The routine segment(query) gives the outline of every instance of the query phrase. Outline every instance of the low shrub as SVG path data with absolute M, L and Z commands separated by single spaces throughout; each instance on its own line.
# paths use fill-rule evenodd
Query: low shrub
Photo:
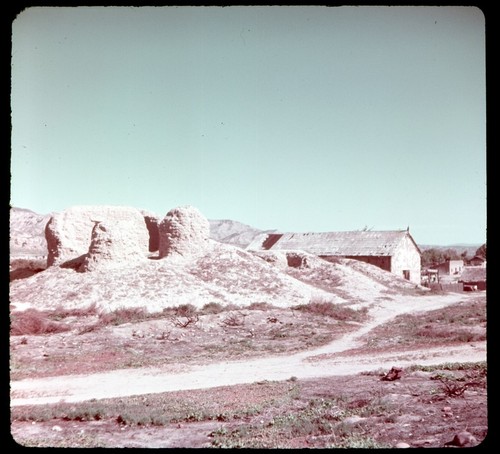
M 235 314 L 230 314 L 230 315 L 223 320 L 222 319 L 222 324 L 224 324 L 220 326 L 231 326 L 229 327 L 243 326 L 245 321 L 243 317 L 243 316 Z
M 33 309 L 29 309 L 23 312 L 11 315 L 10 332 L 12 336 L 29 335 L 52 334 L 68 331 L 71 329 L 68 325 L 51 320 L 46 313 Z
M 422 365 L 413 365 L 409 367 L 409 371 L 416 371 L 433 372 L 442 370 L 455 371 L 477 371 L 480 373 L 485 375 L 487 370 L 487 362 L 456 362 L 454 363 L 445 363 L 434 365 L 430 365 L 426 366 Z
M 111 312 L 103 312 L 99 313 L 99 325 L 109 325 L 107 324 L 117 325 L 134 322 L 143 321 L 149 318 L 149 314 L 144 307 L 139 307 L 137 308 L 122 308 L 115 310 Z
M 48 314 L 49 317 L 54 320 L 60 320 L 69 317 L 84 317 L 89 316 L 98 315 L 98 310 L 95 302 L 89 306 L 84 308 L 76 308 L 70 309 L 66 308 L 61 305 L 59 306 Z
M 226 309 L 220 304 L 215 302 L 211 302 L 206 304 L 205 304 L 201 310 L 201 313 L 206 315 L 207 314 L 217 314 L 222 312 Z
M 255 303 L 251 303 L 248 307 L 249 310 L 256 310 L 267 311 L 273 309 L 273 307 L 271 304 L 264 302 L 253 302 Z
M 183 304 L 176 307 L 175 311 L 175 315 L 182 317 L 188 317 L 193 316 L 197 314 L 197 310 L 195 306 L 191 304 Z
M 351 308 L 340 304 L 336 304 L 331 302 L 318 300 L 312 300 L 311 302 L 305 305 L 298 305 L 295 309 L 317 315 L 326 316 L 342 321 L 361 321 L 365 319 L 367 315 L 367 307 L 357 310 Z
M 422 328 L 417 330 L 415 334 L 417 336 L 425 339 L 430 338 L 443 338 L 449 341 L 455 341 L 467 343 L 472 342 L 484 341 L 486 338 L 485 334 L 480 333 L 476 333 L 461 329 L 454 329 L 444 328 L 429 326 L 425 326 Z

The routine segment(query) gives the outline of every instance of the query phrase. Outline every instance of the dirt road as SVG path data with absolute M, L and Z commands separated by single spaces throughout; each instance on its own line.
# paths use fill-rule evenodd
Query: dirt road
M 350 355 L 346 352 L 360 345 L 360 337 L 379 325 L 403 313 L 433 310 L 471 298 L 475 295 L 449 293 L 445 295 L 434 295 L 414 297 L 408 296 L 400 297 L 396 300 L 380 301 L 370 307 L 370 320 L 355 331 L 325 346 L 291 355 L 276 356 L 249 360 L 224 362 L 201 366 L 185 366 L 179 365 L 175 368 L 151 368 L 125 369 L 89 375 L 78 375 L 19 380 L 11 382 L 11 406 L 44 404 L 62 401 L 71 402 L 181 390 L 198 389 L 268 380 L 283 380 L 291 377 L 306 378 L 356 374 L 362 371 L 376 370 L 380 368 L 388 369 L 396 365 L 402 367 L 417 363 L 424 365 L 452 362 L 473 362 L 486 360 L 486 342 L 465 344 L 450 348 L 392 351 L 379 354 L 362 354 Z

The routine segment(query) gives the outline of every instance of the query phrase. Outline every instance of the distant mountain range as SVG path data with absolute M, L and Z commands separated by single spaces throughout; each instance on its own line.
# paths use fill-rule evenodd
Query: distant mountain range
M 210 235 L 212 239 L 220 242 L 244 248 L 254 240 L 259 235 L 263 233 L 271 233 L 277 230 L 269 230 L 263 231 L 239 222 L 231 220 L 209 220 L 210 226 Z

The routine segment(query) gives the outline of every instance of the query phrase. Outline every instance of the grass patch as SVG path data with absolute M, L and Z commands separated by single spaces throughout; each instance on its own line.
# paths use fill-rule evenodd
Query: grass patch
M 205 397 L 206 391 L 194 391 L 188 395 L 181 392 L 177 392 L 127 397 L 125 398 L 93 400 L 79 403 L 61 403 L 38 406 L 23 406 L 13 407 L 11 413 L 11 421 L 31 421 L 42 422 L 56 419 L 82 421 L 91 421 L 105 419 L 111 419 L 122 425 L 142 426 L 147 425 L 165 425 L 173 423 L 201 421 L 220 421 L 237 420 L 258 414 L 265 408 L 271 406 L 276 402 L 290 400 L 289 394 L 293 392 L 287 382 L 267 382 L 246 385 L 245 389 L 249 392 L 256 395 L 255 401 L 249 404 L 235 397 L 231 387 L 225 387 L 215 388 L 217 399 Z
M 453 363 L 445 363 L 437 365 L 414 365 L 407 368 L 411 371 L 417 371 L 432 372 L 445 370 L 448 371 L 477 371 L 482 373 L 486 373 L 487 369 L 487 362 L 455 362 Z
M 52 334 L 69 331 L 72 328 L 66 324 L 55 321 L 50 319 L 47 313 L 33 309 L 29 309 L 19 313 L 12 314 L 10 320 L 10 332 L 11 336 Z
M 98 437 L 92 434 L 80 433 L 58 438 L 47 439 L 33 438 L 24 438 L 21 440 L 15 440 L 22 446 L 27 447 L 50 448 L 72 448 L 76 447 L 81 448 L 93 448 L 106 447 L 99 439 Z
M 210 303 L 205 304 L 201 310 L 200 313 L 204 315 L 211 314 L 217 314 L 222 312 L 225 310 L 224 306 L 219 303 L 214 302 L 210 302 Z
M 374 440 L 357 433 L 360 429 L 344 422 L 345 417 L 356 415 L 366 417 L 389 411 L 387 404 L 382 405 L 379 398 L 364 401 L 348 399 L 344 397 L 333 398 L 318 398 L 310 399 L 306 405 L 293 411 L 279 411 L 270 419 L 240 426 L 232 430 L 222 428 L 212 433 L 212 446 L 222 448 L 288 448 L 293 447 L 293 439 L 322 438 L 327 447 L 383 447 Z
M 251 303 L 248 307 L 249 310 L 255 310 L 268 311 L 275 308 L 274 307 L 274 306 L 268 303 L 264 302 L 253 302 L 255 303 Z
M 321 300 L 312 300 L 309 304 L 295 306 L 294 309 L 321 316 L 329 317 L 341 321 L 354 321 L 359 322 L 367 319 L 368 309 L 364 307 L 358 310 L 343 305 Z
M 433 367 L 438 373 L 435 379 L 419 378 L 413 384 L 402 380 L 399 390 L 381 385 L 377 378 L 357 376 L 307 380 L 290 379 L 278 382 L 265 380 L 247 385 L 224 386 L 216 388 L 96 400 L 78 403 L 61 403 L 49 405 L 13 407 L 11 411 L 12 422 L 48 421 L 51 426 L 59 420 L 88 422 L 89 429 L 94 421 L 100 421 L 117 431 L 127 428 L 133 432 L 146 426 L 151 436 L 155 437 L 154 428 L 167 427 L 172 424 L 181 424 L 186 430 L 190 422 L 210 421 L 212 429 L 208 441 L 212 447 L 227 448 L 355 448 L 362 449 L 393 448 L 395 443 L 406 438 L 411 430 L 417 438 L 436 437 L 433 446 L 441 446 L 456 433 L 457 421 L 444 419 L 435 403 L 449 397 L 471 380 L 471 374 L 478 379 L 487 366 L 483 363 L 448 363 Z M 466 403 L 464 399 L 453 399 L 453 413 L 460 415 L 467 411 L 466 419 L 471 425 L 471 431 L 477 438 L 486 432 L 486 415 L 483 398 L 474 393 Z M 64 442 L 73 446 L 84 447 L 89 440 L 74 441 L 75 435 L 68 434 Z M 26 439 L 35 446 L 48 446 L 53 441 L 28 439 L 31 435 L 26 433 Z M 461 370 L 444 383 L 443 369 Z M 397 394 L 416 396 L 420 399 L 399 400 Z M 434 392 L 434 385 L 448 386 L 440 390 L 441 397 Z M 428 366 L 414 366 L 413 370 L 428 370 Z M 192 430 L 196 431 L 197 424 L 192 424 Z M 156 432 L 157 440 L 162 432 Z M 100 447 L 106 443 L 104 437 Z M 434 434 L 446 433 L 439 437 Z M 410 423 L 402 425 L 402 420 Z
M 386 347 L 392 345 L 431 344 L 476 342 L 486 340 L 486 303 L 484 297 L 472 301 L 455 304 L 439 309 L 423 313 L 399 315 L 389 322 L 376 328 L 366 337 L 368 347 Z
M 120 308 L 111 312 L 100 312 L 98 316 L 99 318 L 98 325 L 120 325 L 126 323 L 131 323 L 143 321 L 152 318 L 151 316 L 144 307 L 139 307 L 137 308 Z
M 386 449 L 394 447 L 390 444 L 384 443 L 380 443 L 372 438 L 357 434 L 352 434 L 354 435 L 344 437 L 337 443 L 331 445 L 327 445 L 326 448 L 336 448 L 359 449 Z
M 61 320 L 65 318 L 72 317 L 81 317 L 94 316 L 100 314 L 95 303 L 94 303 L 89 306 L 85 308 L 77 308 L 69 309 L 62 306 L 59 306 L 55 309 L 47 313 L 48 317 L 54 320 Z

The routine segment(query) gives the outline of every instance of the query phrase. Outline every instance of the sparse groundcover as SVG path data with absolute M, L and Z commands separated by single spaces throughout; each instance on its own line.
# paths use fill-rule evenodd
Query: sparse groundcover
M 12 430 L 16 440 L 25 446 L 72 447 L 199 447 L 369 448 L 394 447 L 401 442 L 414 447 L 442 447 L 461 430 L 467 430 L 479 444 L 487 434 L 486 396 L 486 365 L 482 363 L 451 363 L 438 366 L 409 366 L 399 380 L 381 381 L 382 372 L 309 380 L 292 378 L 282 382 L 262 382 L 246 385 L 89 401 L 83 403 L 12 407 Z M 485 342 L 486 295 L 458 295 L 440 300 L 414 298 L 408 303 L 411 308 L 448 306 L 442 309 L 396 317 L 386 324 L 377 326 L 378 309 L 403 310 L 406 299 L 375 301 L 366 309 L 317 299 L 302 307 L 278 308 L 263 302 L 247 307 L 220 305 L 215 301 L 199 309 L 187 304 L 152 314 L 141 308 L 102 312 L 91 306 L 87 309 L 65 309 L 43 312 L 11 312 L 12 322 L 20 321 L 18 317 L 39 318 L 49 324 L 35 334 L 11 335 L 11 380 L 79 374 L 156 366 L 163 367 L 167 373 L 184 371 L 191 365 L 221 362 L 271 356 L 288 359 L 283 353 L 297 352 L 324 345 L 338 338 L 342 343 L 343 335 L 369 326 L 372 330 L 356 353 L 372 354 L 376 365 L 378 351 L 390 350 L 403 357 L 407 348 L 419 347 L 424 355 L 428 346 L 461 343 L 469 339 Z M 51 332 L 50 323 L 70 327 L 71 331 Z M 342 350 L 338 356 L 350 355 L 351 350 Z
M 388 323 L 378 326 L 364 337 L 367 348 L 385 348 L 399 346 L 412 346 L 424 344 L 428 345 L 435 344 L 473 342 L 486 340 L 486 299 L 484 296 L 476 299 L 449 306 L 444 308 L 423 313 L 399 315 Z
M 28 310 L 11 315 L 10 326 L 10 332 L 12 336 L 38 335 L 59 333 L 68 331 L 72 328 L 66 324 L 51 320 L 46 313 L 33 309 L 28 309 Z
M 309 304 L 296 306 L 295 309 L 322 316 L 325 316 L 333 318 L 337 320 L 344 321 L 358 322 L 365 321 L 368 317 L 368 311 L 366 307 L 358 309 L 354 309 L 344 304 L 337 304 L 319 299 L 313 299 Z
M 94 307 L 87 310 L 63 310 L 43 313 L 43 319 L 72 331 L 40 337 L 41 332 L 16 331 L 11 339 L 11 379 L 99 372 L 117 369 L 180 364 L 205 364 L 209 362 L 258 357 L 275 354 L 290 353 L 323 345 L 356 328 L 344 320 L 305 310 L 296 310 L 277 308 L 265 303 L 256 303 L 250 308 L 213 304 L 197 310 L 191 305 L 180 305 L 158 313 L 149 313 L 143 308 L 125 308 L 109 312 L 96 311 Z M 358 312 L 352 311 L 353 318 L 358 319 Z
M 96 400 L 79 403 L 62 403 L 50 405 L 14 407 L 11 412 L 12 432 L 17 442 L 25 446 L 106 447 L 144 447 L 299 448 L 392 448 L 402 442 L 412 447 L 444 447 L 460 430 L 467 430 L 479 445 L 487 435 L 486 386 L 486 363 L 451 363 L 430 367 L 415 366 L 407 369 L 401 379 L 396 382 L 381 381 L 380 374 L 364 374 L 308 380 L 264 381 L 250 384 L 111 399 Z M 474 383 L 459 396 L 448 393 L 439 378 L 445 375 L 450 383 Z

